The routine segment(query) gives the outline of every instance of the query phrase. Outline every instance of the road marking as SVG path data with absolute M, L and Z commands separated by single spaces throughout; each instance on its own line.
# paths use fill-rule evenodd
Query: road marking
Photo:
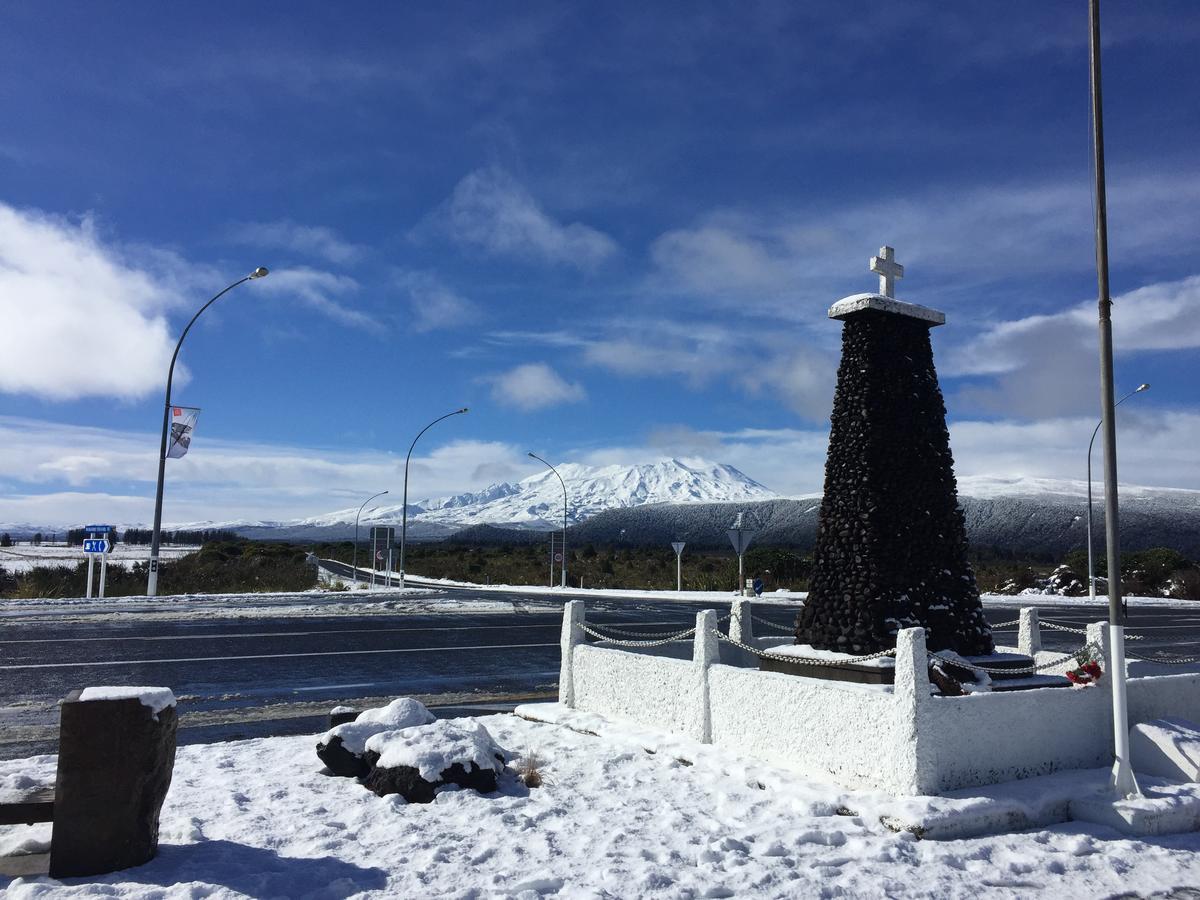
M 0 671 L 34 669 L 91 667 L 225 661 L 355 655 L 398 653 L 431 653 L 447 651 L 487 650 L 559 647 L 559 642 L 498 645 L 478 645 L 423 648 L 398 648 L 365 650 L 323 651 L 296 653 L 263 654 L 185 658 L 136 659 L 130 660 L 41 663 L 0 666 Z
M 31 639 L 10 639 L 0 640 L 0 645 L 14 644 L 122 641 L 155 641 L 245 638 L 259 638 L 317 636 L 336 634 L 358 634 L 399 633 L 435 631 L 470 631 L 504 629 L 561 628 L 557 621 L 541 624 L 524 622 L 505 625 L 486 624 L 466 626 L 437 626 L 379 629 L 372 628 L 269 632 L 175 635 L 119 635 L 95 637 L 45 638 Z M 652 626 L 667 626 L 680 627 L 680 622 L 647 622 L 622 620 L 615 622 L 598 622 L 590 623 L 598 627 L 613 626 L 622 628 Z

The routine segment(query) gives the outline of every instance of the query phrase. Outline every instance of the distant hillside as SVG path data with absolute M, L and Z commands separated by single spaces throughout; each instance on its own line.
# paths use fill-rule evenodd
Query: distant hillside
M 747 523 L 759 531 L 755 542 L 760 545 L 786 545 L 806 552 L 813 547 L 820 500 L 816 498 L 771 500 L 755 503 L 659 504 L 603 512 L 568 530 L 570 545 L 593 544 L 663 545 L 673 540 L 684 540 L 694 547 L 727 547 L 726 533 L 738 511 L 745 511 Z M 1022 556 L 1059 558 L 1069 550 L 1086 546 L 1086 498 L 1070 483 L 1055 483 L 1056 490 L 1029 491 L 1023 496 L 960 496 L 969 538 L 973 549 Z M 1122 547 L 1131 550 L 1168 546 L 1194 559 L 1200 558 L 1200 492 L 1128 487 L 1121 499 Z M 1095 508 L 1095 537 L 1097 549 L 1103 551 L 1103 501 L 1098 499 Z M 479 536 L 485 542 L 506 540 L 503 530 Z

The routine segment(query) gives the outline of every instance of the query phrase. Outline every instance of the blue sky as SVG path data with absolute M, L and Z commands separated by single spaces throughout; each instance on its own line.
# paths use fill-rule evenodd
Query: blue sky
M 0 141 L 0 523 L 149 518 L 164 373 L 175 338 L 192 311 L 223 286 L 260 264 L 273 273 L 222 298 L 189 335 L 176 401 L 204 408 L 191 454 L 170 464 L 166 519 L 281 518 L 325 512 L 401 482 L 397 468 L 412 437 L 429 419 L 465 404 L 473 411 L 431 430 L 419 447 L 411 492 L 418 497 L 471 489 L 537 472 L 524 450 L 580 463 L 638 463 L 671 454 L 730 462 L 783 494 L 819 490 L 841 328 L 824 314 L 839 297 L 875 288 L 866 260 L 887 242 L 907 269 L 897 296 L 945 310 L 949 323 L 933 333 L 960 474 L 1078 478 L 1098 407 L 1087 94 L 1086 2 L 873 3 L 336 5 L 301 3 L 116 6 L 16 3 L 0 8 L 0 112 L 8 124 Z M 1155 385 L 1122 408 L 1122 481 L 1200 489 L 1200 411 L 1194 390 L 1200 335 L 1200 157 L 1199 12 L 1193 3 L 1107 4 L 1104 21 L 1112 274 L 1118 386 Z

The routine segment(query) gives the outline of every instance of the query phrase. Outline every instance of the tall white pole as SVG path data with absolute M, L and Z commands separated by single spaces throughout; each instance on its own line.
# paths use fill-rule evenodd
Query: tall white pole
M 94 554 L 87 554 L 88 562 L 86 596 L 87 600 L 92 598 L 93 588 Z
M 1102 105 L 1099 0 L 1089 0 L 1092 124 L 1095 182 L 1096 220 L 1095 227 L 1098 298 L 1102 421 L 1104 436 L 1104 472 L 1106 515 L 1106 537 L 1111 659 L 1111 676 L 1115 759 L 1110 780 L 1110 787 L 1117 797 L 1137 797 L 1140 792 L 1130 757 L 1129 730 L 1124 659 L 1124 630 L 1121 621 L 1121 583 L 1120 578 L 1118 481 L 1117 472 L 1111 307 L 1109 285 L 1106 197 Z
M 567 564 L 566 543 L 569 501 L 565 482 L 555 467 L 539 456 L 530 451 L 527 455 L 541 462 L 549 468 L 559 480 L 562 487 L 564 499 L 562 539 L 561 544 L 562 561 L 561 572 L 561 586 L 566 589 L 567 583 Z M 551 569 L 551 588 L 553 585 L 553 573 Z M 553 564 L 553 553 L 551 558 Z

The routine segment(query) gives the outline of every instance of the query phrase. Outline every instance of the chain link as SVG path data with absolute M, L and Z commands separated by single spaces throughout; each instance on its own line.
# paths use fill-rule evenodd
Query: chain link
M 1088 632 L 1086 629 L 1079 629 L 1062 625 L 1049 621 L 1043 620 L 1039 620 L 1039 626 L 1062 632 L 1086 636 Z M 1126 633 L 1125 640 L 1144 640 L 1146 636 Z
M 828 659 L 801 657 L 767 652 L 754 647 L 715 630 L 714 634 L 719 640 L 737 647 L 753 654 L 761 658 L 767 658 L 797 663 L 807 665 L 832 667 L 863 662 L 880 658 L 894 656 L 896 652 L 894 648 L 863 656 L 841 659 Z
M 1151 657 L 1138 655 L 1127 651 L 1125 656 L 1142 661 L 1167 665 L 1185 665 L 1200 662 L 1200 656 L 1194 657 Z
M 750 618 L 752 622 L 790 634 L 794 632 L 794 626 L 781 625 L 755 615 L 751 614 Z
M 655 640 L 623 640 L 599 632 L 584 623 L 581 628 L 585 633 L 600 640 L 619 646 L 630 647 L 642 647 L 647 648 L 661 646 L 694 635 L 696 631 L 695 627 L 673 634 L 662 636 Z
M 1089 643 L 1077 650 L 1045 663 L 1019 667 L 1003 668 L 979 666 L 960 659 L 948 658 L 927 650 L 927 656 L 946 665 L 981 672 L 1000 675 L 1009 674 L 1035 674 L 1043 670 L 1055 667 L 1069 660 L 1075 659 L 1085 651 L 1097 651 L 1101 648 L 1095 643 Z
M 1001 629 L 1009 627 L 1013 625 L 1017 625 L 1021 622 L 1019 618 L 1007 622 L 992 624 L 988 627 L 992 629 Z

